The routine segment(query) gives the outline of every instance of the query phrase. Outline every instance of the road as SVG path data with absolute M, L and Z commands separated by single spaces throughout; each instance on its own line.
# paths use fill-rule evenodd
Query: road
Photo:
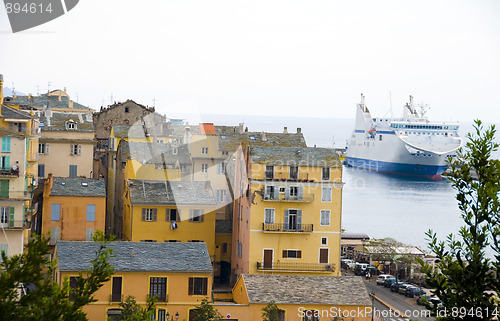
M 416 298 L 408 298 L 400 294 L 390 291 L 390 289 L 386 288 L 381 285 L 376 284 L 375 279 L 370 282 L 364 281 L 367 289 L 369 293 L 375 292 L 375 296 L 379 298 L 401 312 L 402 313 L 407 315 L 410 319 L 422 321 L 433 321 L 434 317 L 430 317 L 430 312 L 424 306 L 416 305 Z M 375 299 L 374 304 L 376 309 L 381 309 L 381 311 L 388 310 L 385 306 L 381 305 L 375 304 L 376 300 Z M 390 316 L 394 318 L 394 314 Z M 383 308 L 379 307 L 382 306 Z

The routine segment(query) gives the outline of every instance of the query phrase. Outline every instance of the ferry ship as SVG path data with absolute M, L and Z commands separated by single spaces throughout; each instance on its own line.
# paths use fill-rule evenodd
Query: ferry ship
M 455 157 L 457 149 L 462 145 L 462 140 L 459 134 L 459 124 L 447 122 L 431 122 L 425 116 L 425 106 L 421 106 L 420 114 L 415 108 L 412 95 L 410 101 L 404 107 L 403 117 L 398 119 L 394 118 L 373 118 L 368 108 L 365 104 L 365 97 L 361 93 L 361 101 L 357 106 L 355 126 L 351 136 L 348 140 L 346 155 L 346 164 L 353 167 L 379 172 L 406 175 L 439 177 L 447 169 L 447 161 L 449 157 Z

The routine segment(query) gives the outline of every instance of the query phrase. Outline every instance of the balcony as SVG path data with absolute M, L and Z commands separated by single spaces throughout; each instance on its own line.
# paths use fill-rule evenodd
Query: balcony
M 284 262 L 271 262 L 266 266 L 261 262 L 257 262 L 257 270 L 262 271 L 285 271 L 308 272 L 334 272 L 334 266 L 329 264 L 309 263 Z
M 266 201 L 270 201 L 277 202 L 275 201 L 286 202 L 313 202 L 314 200 L 314 194 L 303 194 L 302 196 L 298 196 L 286 195 L 281 193 L 277 195 L 277 197 L 273 194 L 264 194 L 263 200 Z
M 9 221 L 4 223 L 0 223 L 0 229 L 30 229 L 31 227 L 31 222 L 28 220 L 23 221 L 21 220 L 13 220 L 15 221 L 10 220 Z
M 7 169 L 3 168 L 5 169 L 0 169 L 0 177 L 15 177 L 13 178 L 19 177 L 19 170 Z
M 156 296 L 157 298 L 157 303 L 166 303 L 168 302 L 168 298 L 169 298 L 168 294 L 165 294 L 161 296 L 157 295 L 151 296 L 150 294 L 146 295 L 151 298 Z
M 27 155 L 27 161 L 30 162 L 35 162 L 39 160 L 39 154 L 36 152 L 28 152 Z
M 109 301 L 110 303 L 119 302 L 117 303 L 123 302 L 123 294 L 119 293 L 112 293 L 114 294 L 110 294 L 110 298 Z
M 262 226 L 262 231 L 264 232 L 285 233 L 312 233 L 313 231 L 313 224 L 297 224 L 293 226 L 288 225 L 290 224 L 277 223 L 273 224 L 269 224 L 263 223 Z

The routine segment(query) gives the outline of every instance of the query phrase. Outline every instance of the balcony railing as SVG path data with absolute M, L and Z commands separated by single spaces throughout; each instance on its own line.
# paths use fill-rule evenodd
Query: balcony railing
M 10 229 L 27 229 L 31 228 L 31 222 L 28 220 L 23 221 L 21 220 L 8 220 L 10 221 L 3 223 L 4 222 L 0 222 L 0 230 L 1 228 Z
M 263 223 L 262 230 L 265 232 L 286 232 L 307 233 L 312 233 L 313 231 L 313 224 L 298 224 L 292 225 L 280 223 L 270 224 Z
M 157 302 L 160 303 L 164 303 L 168 302 L 169 295 L 167 294 L 163 296 L 161 296 L 157 295 L 156 298 L 157 296 Z M 155 295 L 152 295 L 148 294 L 148 297 L 152 297 L 151 298 L 155 297 Z
M 110 298 L 109 302 L 111 303 L 112 302 L 123 302 L 123 294 L 119 293 L 120 294 L 115 293 L 111 293 L 113 294 L 110 294 Z
M 265 265 L 261 262 L 257 262 L 257 270 L 262 271 L 268 270 L 277 271 L 279 270 L 284 271 L 310 272 L 316 271 L 317 272 L 334 272 L 334 266 L 329 264 L 309 263 L 282 262 L 270 262 Z
M 310 193 L 312 194 L 304 194 L 301 196 L 294 196 L 282 194 L 279 194 L 276 198 L 274 194 L 264 194 L 264 201 L 273 201 L 294 202 L 313 202 L 314 200 L 314 194 Z
M 5 168 L 1 169 L 0 170 L 0 177 L 19 177 L 19 170 L 7 169 L 3 169 Z

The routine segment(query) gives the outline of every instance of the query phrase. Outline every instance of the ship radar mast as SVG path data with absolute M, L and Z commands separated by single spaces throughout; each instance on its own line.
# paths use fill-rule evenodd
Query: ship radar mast
M 409 103 L 406 103 L 405 107 L 406 107 L 404 115 L 405 119 L 407 117 L 410 117 L 419 118 L 418 114 L 415 108 L 413 100 L 413 96 L 410 95 L 409 98 Z

